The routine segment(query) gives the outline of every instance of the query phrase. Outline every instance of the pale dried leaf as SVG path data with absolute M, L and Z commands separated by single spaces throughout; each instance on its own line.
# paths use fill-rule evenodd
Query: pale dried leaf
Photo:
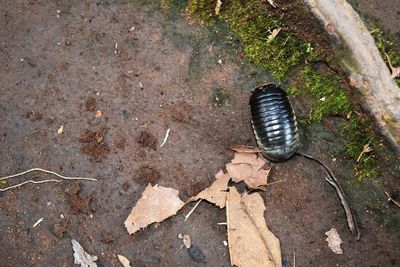
M 272 31 L 271 33 L 268 37 L 268 42 L 272 41 L 279 33 L 281 30 L 281 28 L 277 28 L 273 30 Z
M 267 179 L 270 169 L 263 169 L 266 161 L 263 157 L 259 157 L 255 154 L 249 153 L 235 153 L 234 159 L 230 163 L 226 164 L 226 168 L 228 173 L 234 182 L 244 181 L 249 188 L 259 188 L 267 184 Z
M 151 224 L 155 222 L 160 222 L 168 218 L 173 215 L 184 206 L 184 202 L 178 197 L 179 191 L 172 188 L 168 188 L 157 185 L 153 186 L 150 183 L 146 188 L 141 197 L 137 202 L 135 207 L 132 210 L 125 222 L 125 226 L 130 234 L 132 234 L 141 229 L 146 227 Z
M 72 239 L 71 241 L 74 252 L 74 263 L 76 264 L 80 264 L 81 267 L 97 267 L 97 264 L 94 262 L 97 260 L 97 256 L 92 256 L 86 252 L 84 250 L 82 247 L 76 240 Z
M 222 1 L 221 0 L 217 0 L 215 8 L 215 14 L 218 15 L 219 15 L 222 4 Z
M 190 199 L 190 201 L 195 201 L 199 199 L 203 199 L 208 201 L 208 202 L 212 203 L 221 208 L 221 209 L 225 207 L 227 190 L 230 177 L 228 174 L 222 174 L 221 176 L 221 171 L 216 174 L 216 179 L 213 184 L 209 187 L 205 189 L 195 196 Z
M 391 73 L 393 79 L 398 78 L 396 77 L 400 77 L 400 67 L 394 67 L 390 70 L 392 71 L 392 75 Z
M 122 265 L 124 267 L 131 267 L 130 262 L 125 256 L 121 255 L 117 255 L 118 259 Z
M 263 151 L 258 147 L 249 146 L 241 145 L 237 145 L 229 147 L 230 150 L 241 153 L 260 153 Z
M 227 215 L 228 242 L 231 261 L 231 265 L 242 267 L 264 266 L 271 267 L 281 267 L 282 263 L 280 247 L 280 241 L 275 237 L 273 233 L 269 231 L 264 218 L 265 205 L 261 196 L 257 193 L 241 196 L 234 187 L 229 187 L 229 192 L 227 197 L 226 209 Z
M 336 254 L 343 254 L 343 252 L 340 246 L 343 242 L 340 237 L 336 229 L 337 228 L 332 228 L 324 234 L 328 236 L 326 239 L 326 240 L 328 243 L 329 248 Z

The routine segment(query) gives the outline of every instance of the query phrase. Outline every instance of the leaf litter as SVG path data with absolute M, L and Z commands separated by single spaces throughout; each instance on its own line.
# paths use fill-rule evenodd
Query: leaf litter
M 262 197 L 257 193 L 240 195 L 235 187 L 230 187 L 227 197 L 226 211 L 227 217 L 228 244 L 230 253 L 231 265 L 242 266 L 269 266 L 277 267 L 282 266 L 282 263 L 279 239 L 270 231 L 269 231 L 264 218 L 264 212 L 266 209 Z
M 240 266 L 271 266 L 278 267 L 282 266 L 280 243 L 273 233 L 269 231 L 264 218 L 265 205 L 261 196 L 257 193 L 241 195 L 234 187 L 228 187 L 231 179 L 236 183 L 244 181 L 248 188 L 259 189 L 267 185 L 267 178 L 270 169 L 265 169 L 266 159 L 257 156 L 258 151 L 252 152 L 246 147 L 236 148 L 247 152 L 240 151 L 236 153 L 233 160 L 226 165 L 227 173 L 220 170 L 215 176 L 215 180 L 210 186 L 191 198 L 185 203 L 179 198 L 179 190 L 149 184 L 125 221 L 125 225 L 130 235 L 153 223 L 162 221 L 174 215 L 186 204 L 195 201 L 204 199 L 222 209 L 226 207 L 228 243 L 232 265 Z M 199 254 L 197 247 L 191 246 L 190 236 L 179 235 L 193 260 L 192 254 Z M 196 262 L 204 262 L 205 257 L 201 253 L 202 259 Z
M 227 191 L 228 185 L 230 178 L 229 174 L 225 174 L 219 175 L 217 174 L 221 174 L 221 171 L 217 173 L 215 177 L 216 179 L 212 185 L 202 191 L 194 197 L 191 198 L 190 201 L 196 201 L 200 199 L 202 199 L 206 200 L 211 203 L 215 204 L 217 206 L 221 209 L 225 207 Z
M 75 264 L 79 264 L 82 267 L 97 267 L 97 264 L 94 262 L 97 260 L 97 256 L 93 256 L 87 253 L 79 243 L 74 239 L 71 240 L 71 242 L 73 247 L 74 255 L 73 253 L 75 261 L 74 262 Z
M 131 267 L 130 262 L 125 256 L 121 255 L 117 255 L 117 257 L 119 261 L 122 265 L 124 267 Z
M 329 248 L 336 254 L 343 254 L 343 252 L 340 246 L 343 242 L 340 237 L 336 229 L 337 228 L 332 228 L 324 234 L 327 236 L 326 240 L 328 243 Z
M 263 168 L 267 161 L 262 157 L 260 157 L 253 153 L 235 153 L 234 159 L 230 163 L 226 164 L 226 168 L 228 173 L 232 178 L 233 181 L 237 183 L 243 180 L 249 188 L 254 189 L 258 189 L 267 184 L 267 179 L 270 169 L 265 169 Z
M 144 228 L 153 223 L 162 221 L 177 213 L 185 204 L 178 196 L 179 192 L 178 190 L 172 188 L 168 188 L 157 185 L 153 186 L 149 183 L 142 195 L 129 215 L 125 222 L 125 226 L 130 234 L 132 234 L 141 229 Z

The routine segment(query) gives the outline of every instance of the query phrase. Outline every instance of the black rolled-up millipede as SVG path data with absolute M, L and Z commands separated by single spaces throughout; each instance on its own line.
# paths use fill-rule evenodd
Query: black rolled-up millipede
M 348 226 L 351 232 L 356 235 L 358 240 L 361 236 L 354 216 L 346 200 L 345 195 L 336 178 L 326 165 L 313 157 L 296 151 L 300 143 L 296 117 L 285 91 L 275 84 L 271 83 L 255 88 L 252 92 L 249 102 L 251 117 L 251 123 L 256 141 L 264 157 L 272 162 L 279 162 L 286 161 L 294 155 L 298 155 L 317 162 L 325 168 L 327 174 L 326 181 L 335 188 L 345 212 Z

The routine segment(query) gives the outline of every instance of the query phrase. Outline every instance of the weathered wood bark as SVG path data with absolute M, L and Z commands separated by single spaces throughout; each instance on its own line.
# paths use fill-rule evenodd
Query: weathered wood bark
M 351 85 L 359 90 L 363 108 L 371 114 L 375 121 L 381 132 L 394 146 L 398 153 L 400 153 L 400 90 L 392 78 L 389 70 L 382 58 L 371 35 L 358 15 L 346 0 L 303 0 L 310 7 L 312 11 L 323 23 L 327 32 L 338 37 L 351 52 L 353 62 L 356 68 L 349 68 L 350 75 L 349 77 Z

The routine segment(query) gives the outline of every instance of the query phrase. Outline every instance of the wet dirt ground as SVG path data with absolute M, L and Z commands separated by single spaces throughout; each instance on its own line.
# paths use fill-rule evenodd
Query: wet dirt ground
M 184 218 L 194 204 L 188 205 L 174 217 L 129 236 L 123 223 L 148 182 L 178 189 L 184 201 L 210 184 L 214 176 L 234 155 L 225 148 L 235 144 L 254 145 L 247 103 L 251 88 L 272 80 L 268 74 L 247 63 L 242 57 L 237 40 L 223 24 L 207 28 L 190 24 L 176 9 L 165 10 L 157 3 L 111 1 L 2 1 L 0 9 L 0 59 L 2 63 L 0 101 L 0 175 L 8 175 L 35 167 L 50 169 L 65 175 L 98 178 L 97 182 L 84 181 L 29 185 L 0 194 L 0 266 L 73 266 L 71 239 L 76 239 L 90 254 L 98 256 L 98 266 L 118 266 L 117 253 L 126 256 L 134 266 L 229 266 L 229 252 L 222 242 L 227 239 L 225 226 L 216 224 L 225 221 L 225 212 L 203 201 L 185 223 Z M 343 212 L 334 191 L 324 180 L 324 171 L 315 163 L 297 157 L 275 166 L 269 178 L 271 182 L 281 180 L 285 181 L 271 186 L 262 194 L 267 206 L 265 215 L 268 226 L 280 240 L 284 266 L 292 266 L 295 253 L 297 266 L 399 266 L 400 253 L 397 235 L 389 232 L 373 216 L 380 211 L 369 209 L 367 203 L 355 203 L 355 194 L 351 194 L 350 202 L 355 207 L 363 237 L 357 242 L 347 229 Z M 343 148 L 334 135 L 323 127 L 317 127 L 313 132 L 302 134 L 305 152 L 316 155 L 332 168 L 347 189 L 346 181 L 351 178 L 351 163 L 344 157 Z M 178 233 L 191 235 L 193 244 L 205 254 L 205 262 L 197 264 L 181 246 Z M 324 233 L 335 226 L 343 240 L 343 255 L 336 255 L 328 248 Z M 11 181 L 15 183 L 28 179 L 50 179 L 48 175 L 35 173 Z M 167 143 L 159 148 L 168 128 L 170 133 Z M 399 211 L 385 203 L 384 207 L 394 213 Z M 43 222 L 33 229 L 33 224 L 43 217 Z M 57 133 L 62 125 L 63 133 Z

